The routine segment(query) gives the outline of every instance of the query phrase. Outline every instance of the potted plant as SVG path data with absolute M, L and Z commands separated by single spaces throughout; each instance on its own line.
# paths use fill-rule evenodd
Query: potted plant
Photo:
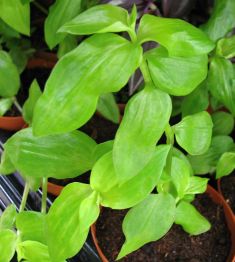
M 197 235 L 210 229 L 210 223 L 191 204 L 195 194 L 203 193 L 206 189 L 208 179 L 194 176 L 193 170 L 183 150 L 192 155 L 200 155 L 206 152 L 210 146 L 213 125 L 210 115 L 205 111 L 186 116 L 178 124 L 169 125 L 172 109 L 171 96 L 184 96 L 190 94 L 207 76 L 208 53 L 214 49 L 214 43 L 200 30 L 182 20 L 156 17 L 151 15 L 144 15 L 136 32 L 136 9 L 133 7 L 131 14 L 119 7 L 108 5 L 102 5 L 89 9 L 64 25 L 58 32 L 79 35 L 94 35 L 85 39 L 78 47 L 61 58 L 51 73 L 43 93 L 37 100 L 35 107 L 31 112 L 32 127 L 19 131 L 7 141 L 1 163 L 1 174 L 8 174 L 17 169 L 27 181 L 19 214 L 11 210 L 1 218 L 7 226 L 0 230 L 1 241 L 6 261 L 10 260 L 16 249 L 19 259 L 51 261 L 64 261 L 78 252 L 86 239 L 91 225 L 96 221 L 100 213 L 100 205 L 114 209 L 129 209 L 123 224 L 126 240 L 119 254 L 119 259 L 150 241 L 157 240 L 166 234 L 174 223 L 181 225 L 188 233 Z M 97 102 L 101 95 L 112 92 L 116 92 L 123 88 L 137 68 L 141 70 L 144 80 L 144 87 L 130 99 L 126 106 L 123 118 L 114 140 L 97 145 L 91 138 L 76 129 L 82 126 L 91 118 L 97 107 Z M 91 169 L 90 184 L 74 183 L 67 185 L 46 214 L 47 177 L 60 178 L 73 177 L 83 173 Z M 37 189 L 42 181 L 42 213 L 23 211 L 29 189 Z M 142 44 L 148 41 L 158 42 L 159 46 L 143 54 Z M 114 33 L 125 31 L 130 35 L 127 39 Z M 156 146 L 164 133 L 167 141 Z M 181 150 L 175 148 L 175 139 L 178 144 Z M 10 230 L 16 226 L 18 234 Z

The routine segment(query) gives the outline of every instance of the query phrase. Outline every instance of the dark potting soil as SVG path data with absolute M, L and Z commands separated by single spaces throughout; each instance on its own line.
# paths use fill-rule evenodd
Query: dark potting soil
M 224 197 L 225 198 L 227 203 L 229 204 L 235 214 L 235 173 L 234 171 L 231 175 L 221 178 L 221 187 L 222 193 Z
M 79 129 L 94 139 L 97 143 L 101 143 L 106 141 L 114 139 L 115 135 L 119 125 L 107 120 L 101 116 L 100 116 L 97 114 L 95 114 L 84 126 Z
M 230 234 L 227 228 L 222 207 L 217 205 L 205 194 L 204 194 L 197 197 L 194 201 L 194 205 L 210 222 L 212 226 L 211 230 L 198 236 L 189 236 L 179 225 L 174 225 L 168 233 L 160 240 L 146 244 L 140 249 L 118 261 L 127 262 L 164 262 L 162 261 L 171 262 L 225 262 L 230 250 Z M 110 262 L 114 261 L 118 254 L 125 239 L 125 238 L 122 232 L 122 222 L 127 211 L 125 210 L 115 210 L 104 208 L 96 224 L 97 236 L 99 244 L 104 253 Z

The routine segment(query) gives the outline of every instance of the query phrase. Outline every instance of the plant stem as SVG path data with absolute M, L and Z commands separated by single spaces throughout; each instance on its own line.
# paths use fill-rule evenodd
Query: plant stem
M 15 106 L 22 115 L 23 110 L 19 103 L 18 102 L 16 98 L 17 97 L 13 97 L 13 102 Z
M 48 12 L 46 8 L 45 8 L 40 4 L 36 1 L 31 2 L 43 13 L 46 15 L 48 15 Z
M 166 143 L 169 145 L 172 145 L 173 147 L 174 143 L 174 133 L 171 126 L 168 124 L 165 129 L 165 133 L 167 141 Z
M 42 194 L 43 192 L 42 196 L 42 200 L 41 211 L 43 214 L 46 214 L 46 208 L 47 192 L 47 178 L 43 178 L 42 183 Z
M 130 30 L 132 29 L 128 30 L 128 33 L 132 42 L 135 43 L 136 43 L 137 39 L 137 37 L 136 33 L 134 29 L 132 30 Z
M 29 186 L 30 185 L 26 182 L 24 190 L 22 199 L 21 204 L 19 210 L 19 212 L 22 212 L 25 208 L 27 199 L 29 192 L 29 188 L 30 190 Z
M 152 81 L 149 71 L 147 63 L 145 59 L 143 58 L 141 63 L 140 65 L 140 69 L 144 79 L 145 84 L 146 83 L 151 83 Z

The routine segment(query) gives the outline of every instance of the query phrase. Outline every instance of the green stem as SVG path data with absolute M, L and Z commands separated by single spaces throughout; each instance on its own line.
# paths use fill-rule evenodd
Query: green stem
M 13 102 L 18 111 L 22 114 L 23 110 L 19 103 L 18 102 L 16 98 L 17 97 L 13 97 Z
M 146 61 L 143 57 L 141 64 L 140 65 L 140 69 L 144 79 L 145 83 L 151 83 L 152 81 L 149 71 L 149 69 Z
M 128 33 L 132 42 L 135 43 L 137 42 L 137 36 L 135 30 L 136 29 L 131 29 L 127 31 L 129 32 Z
M 47 9 L 42 6 L 42 5 L 35 1 L 31 2 L 43 13 L 46 15 L 48 15 L 48 13 Z
M 21 204 L 19 210 L 19 212 L 21 212 L 25 209 L 26 203 L 30 188 L 28 183 L 26 182 L 24 190 L 22 199 Z
M 168 124 L 165 129 L 165 133 L 167 141 L 165 142 L 169 145 L 172 145 L 173 147 L 174 143 L 174 133 L 171 126 Z
M 43 192 L 42 197 L 42 202 L 41 209 L 41 213 L 46 214 L 46 208 L 47 192 L 47 178 L 43 178 L 42 183 L 42 194 Z

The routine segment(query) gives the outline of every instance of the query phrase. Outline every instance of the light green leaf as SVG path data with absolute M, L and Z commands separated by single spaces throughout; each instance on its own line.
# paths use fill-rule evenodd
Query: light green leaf
M 209 36 L 211 40 L 216 41 L 220 38 L 225 36 L 235 25 L 235 15 L 234 17 L 235 9 L 235 4 L 234 0 L 215 0 L 214 6 L 210 18 L 207 22 L 207 23 L 201 26 L 201 27 L 205 33 Z
M 210 147 L 207 152 L 201 155 L 196 156 L 192 156 L 188 155 L 188 158 L 192 166 L 195 173 L 196 174 L 204 174 L 213 173 L 219 160 L 219 159 L 223 153 L 230 151 L 235 150 L 235 148 L 232 137 L 227 136 L 216 136 L 212 138 Z
M 228 135 L 233 131 L 234 125 L 234 118 L 231 114 L 226 112 L 219 111 L 217 112 L 211 114 L 211 115 L 213 123 L 213 134 L 214 136 L 219 135 Z
M 13 98 L 3 98 L 1 99 L 0 100 L 0 116 L 3 116 L 11 107 L 13 103 Z
M 180 122 L 174 126 L 174 130 L 176 138 L 178 144 L 190 154 L 193 155 L 197 155 L 205 153 L 208 149 L 210 145 L 211 141 L 212 130 L 213 124 L 210 115 L 206 112 L 205 111 L 192 115 L 184 117 L 181 122 Z
M 187 166 L 188 171 L 189 169 L 190 175 L 191 177 L 193 174 L 193 170 L 191 165 L 187 157 L 183 152 L 178 149 L 174 147 L 172 151 L 172 157 L 176 157 L 184 161 Z
M 102 142 L 104 143 L 97 144 L 94 150 L 91 158 L 93 159 L 93 164 L 94 164 L 105 154 L 111 151 L 113 147 L 113 142 L 115 141 L 111 140 L 110 141 Z
M 11 161 L 9 154 L 5 153 L 7 152 L 5 151 L 4 150 L 1 156 L 1 157 L 0 174 L 5 175 L 14 173 L 16 170 L 16 169 L 12 162 Z
M 177 207 L 176 210 L 176 216 L 175 223 L 181 225 L 185 231 L 189 233 L 191 235 L 198 235 L 203 233 L 209 230 L 211 226 L 207 219 L 200 214 L 196 209 L 194 206 L 187 202 L 183 201 L 181 201 Z
M 214 57 L 211 61 L 208 76 L 208 85 L 209 89 L 214 97 L 224 104 L 231 112 L 235 117 L 235 90 L 234 71 L 232 63 L 230 61 L 223 58 L 218 57 Z
M 52 262 L 49 255 L 48 248 L 47 246 L 39 242 L 35 241 L 23 241 L 25 242 L 20 242 L 17 247 L 18 261 L 24 260 L 22 261 L 25 261 L 26 260 L 30 262 L 38 261 L 39 262 Z M 62 260 L 60 260 L 60 262 L 62 262 Z M 59 262 L 59 260 L 57 260 L 58 262 Z
M 16 214 L 17 216 L 16 207 L 12 204 L 10 205 L 5 209 L 0 218 L 0 230 L 7 229 L 13 229 L 13 227 L 15 222 Z
M 200 55 L 209 53 L 214 47 L 214 43 L 199 29 L 188 23 L 182 20 L 178 19 L 157 17 L 152 15 L 145 14 L 141 19 L 139 28 L 138 33 L 138 39 L 141 43 L 149 41 L 155 41 L 166 48 L 170 56 L 184 56 L 184 57 Z
M 84 35 L 98 33 L 117 32 L 128 31 L 129 27 L 128 18 L 129 20 L 128 12 L 124 9 L 120 7 L 112 5 L 104 4 L 106 5 L 98 5 L 91 8 L 82 13 L 76 17 L 72 20 L 63 25 L 59 32 L 66 32 L 71 34 L 80 35 Z
M 50 209 L 48 214 L 47 219 L 48 244 L 49 252 L 54 262 L 59 261 L 73 256 L 80 250 L 84 243 L 87 237 L 89 230 L 90 225 L 97 219 L 97 215 L 99 208 L 92 194 L 92 190 L 89 185 L 78 183 L 71 183 L 65 187 L 59 197 L 55 200 Z M 86 207 L 85 204 L 89 204 Z M 82 223 L 80 219 L 83 219 Z M 97 211 L 91 210 L 93 209 Z
M 235 56 L 235 35 L 232 36 L 227 38 L 223 38 L 219 40 L 217 44 L 216 51 L 217 54 L 226 58 L 229 59 Z M 235 26 L 235 23 L 234 24 Z
M 188 188 L 190 176 L 190 169 L 189 169 L 187 164 L 182 160 L 176 157 L 173 157 L 172 159 L 171 178 L 174 185 L 177 191 L 177 196 L 180 200 L 181 199 L 184 197 L 187 187 Z
M 120 116 L 119 109 L 117 105 L 114 97 L 112 93 L 108 93 L 100 96 L 98 102 L 97 107 L 97 111 L 98 111 L 106 118 L 110 120 L 115 123 L 119 123 Z
M 17 94 L 18 90 L 19 90 L 20 84 L 19 74 L 17 68 L 13 63 L 9 55 L 9 54 L 4 51 L 0 50 L 0 96 L 3 97 L 11 97 Z
M 57 53 L 57 55 L 59 59 L 63 56 L 77 47 L 77 37 L 69 35 L 68 35 L 60 42 L 59 47 Z
M 152 158 L 144 168 L 134 177 L 125 183 L 119 186 L 117 176 L 114 170 L 112 159 L 112 152 L 108 153 L 101 158 L 96 164 L 92 170 L 90 181 L 91 187 L 100 193 L 101 199 L 101 204 L 106 207 L 110 207 L 114 209 L 123 209 L 131 207 L 137 204 L 150 194 L 158 182 L 162 174 L 163 169 L 165 166 L 168 153 L 169 153 L 170 147 L 169 145 L 161 145 L 156 147 Z
M 29 3 L 25 4 L 22 4 L 21 0 L 1 0 L 0 3 L 0 9 L 1 11 L 0 16 L 2 20 L 14 29 L 19 32 L 28 36 L 30 35 L 30 7 Z
M 59 28 L 79 14 L 82 10 L 82 0 L 56 0 L 54 4 L 50 7 L 48 16 L 47 17 L 45 21 L 44 31 L 45 33 L 45 38 L 46 42 L 50 48 L 51 49 L 61 42 L 64 38 L 65 38 L 66 34 L 57 32 Z
M 7 141 L 4 146 L 5 151 L 4 154 L 8 154 L 12 163 L 15 167 L 23 176 L 37 178 L 45 177 L 66 178 L 71 178 L 90 170 L 93 164 L 91 156 L 97 144 L 89 137 L 85 134 L 79 131 L 75 131 L 61 135 L 55 135 L 43 137 L 36 137 L 32 135 L 32 128 L 28 128 L 18 132 Z M 2 164 L 4 167 L 4 162 Z
M 0 247 L 1 261 L 4 262 L 10 262 L 14 255 L 16 246 L 16 242 L 17 238 L 16 234 L 12 231 L 8 229 L 5 229 L 0 231 Z
M 207 67 L 208 59 L 206 55 L 195 56 L 185 57 L 169 56 L 165 48 L 155 48 L 146 54 L 147 59 L 151 76 L 155 85 L 162 90 L 172 95 L 179 96 L 186 95 L 190 93 L 206 78 L 207 74 Z
M 185 117 L 185 116 L 193 114 L 198 113 L 207 109 L 209 105 L 209 97 L 205 82 L 202 83 L 202 84 L 197 87 L 194 91 L 185 97 L 184 98 L 181 105 L 182 116 Z
M 155 149 L 155 146 L 163 133 L 165 128 L 168 123 L 171 114 L 172 106 L 169 95 L 157 89 L 155 89 L 151 86 L 146 86 L 143 90 L 130 99 L 126 106 L 124 116 L 115 137 L 113 152 L 114 167 L 116 171 L 119 184 L 122 184 L 138 174 L 149 161 L 152 157 Z
M 31 83 L 30 89 L 29 87 L 29 94 L 28 98 L 24 104 L 23 107 L 23 117 L 25 121 L 29 124 L 32 122 L 33 117 L 33 113 L 35 105 L 39 98 L 42 94 L 40 87 L 36 79 Z
M 35 109 L 33 122 L 34 132 L 37 135 L 44 135 L 56 133 L 62 133 L 76 129 L 86 123 L 95 111 L 99 95 L 106 93 L 119 91 L 128 82 L 129 78 L 138 66 L 141 58 L 142 48 L 129 42 L 125 39 L 115 34 L 104 34 L 100 35 L 95 35 L 87 39 L 79 46 L 74 50 L 63 57 L 56 65 L 46 84 L 45 90 L 41 98 L 39 99 Z
M 152 194 L 139 204 L 130 210 L 125 217 L 122 227 L 126 238 L 125 242 L 118 256 L 118 260 L 119 259 L 134 251 L 149 242 L 158 240 L 166 234 L 169 230 L 173 224 L 175 219 L 175 201 L 173 197 L 169 194 L 158 194 L 154 195 Z
M 205 192 L 207 188 L 207 184 L 209 179 L 205 178 L 197 177 L 198 176 L 193 176 L 189 178 L 189 183 L 187 188 L 185 192 L 185 194 L 200 194 Z
M 39 212 L 31 211 L 25 211 L 19 213 L 16 218 L 16 228 L 19 230 L 21 242 L 25 241 L 30 240 L 39 242 L 43 244 L 47 244 L 47 239 L 45 229 L 45 219 L 46 219 L 45 215 Z
M 216 179 L 221 178 L 221 177 L 229 175 L 235 168 L 235 152 L 225 152 L 220 158 L 216 167 Z

